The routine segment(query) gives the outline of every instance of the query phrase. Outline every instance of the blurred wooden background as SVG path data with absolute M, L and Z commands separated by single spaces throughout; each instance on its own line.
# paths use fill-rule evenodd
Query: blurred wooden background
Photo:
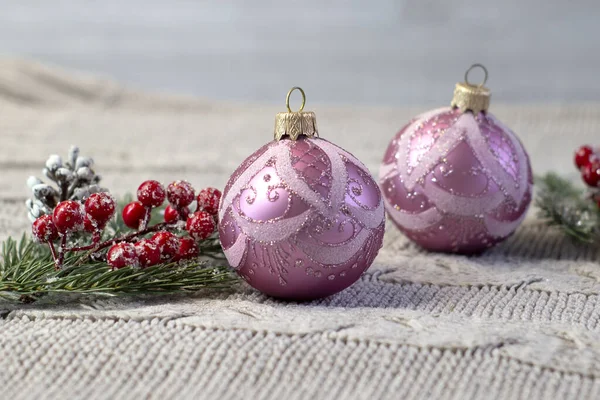
M 115 78 L 133 87 L 197 95 L 209 98 L 241 101 L 282 102 L 288 88 L 294 85 L 304 86 L 311 102 L 368 105 L 444 104 L 449 102 L 454 82 L 462 79 L 464 70 L 473 62 L 483 62 L 490 71 L 489 87 L 493 90 L 495 102 L 567 102 L 579 100 L 600 100 L 600 4 L 598 0 L 565 1 L 555 0 L 507 0 L 503 1 L 361 0 L 250 1 L 138 0 L 0 0 L 0 50 L 4 55 L 38 59 L 62 66 L 91 71 Z

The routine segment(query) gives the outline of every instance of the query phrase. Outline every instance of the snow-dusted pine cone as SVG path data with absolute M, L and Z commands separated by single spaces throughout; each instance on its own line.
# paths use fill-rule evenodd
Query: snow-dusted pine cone
M 68 160 L 64 162 L 59 155 L 52 155 L 47 159 L 43 173 L 54 185 L 47 184 L 33 176 L 29 177 L 27 184 L 31 190 L 33 195 L 26 203 L 28 210 L 28 217 L 32 221 L 45 214 L 50 214 L 59 202 L 66 200 L 75 200 L 83 203 L 92 193 L 109 191 L 99 185 L 101 177 L 92 170 L 93 158 L 79 156 L 79 147 L 73 146 L 69 149 Z

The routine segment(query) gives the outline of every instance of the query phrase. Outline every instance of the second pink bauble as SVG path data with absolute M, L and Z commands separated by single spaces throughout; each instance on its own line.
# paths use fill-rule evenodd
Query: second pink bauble
M 435 251 L 465 253 L 478 253 L 503 240 L 513 233 L 523 219 L 531 201 L 532 183 L 532 174 L 528 155 L 516 135 L 489 112 L 464 112 L 457 108 L 446 107 L 428 112 L 415 118 L 399 131 L 390 144 L 385 154 L 380 171 L 380 183 L 388 214 L 397 227 L 411 239 L 424 248 Z

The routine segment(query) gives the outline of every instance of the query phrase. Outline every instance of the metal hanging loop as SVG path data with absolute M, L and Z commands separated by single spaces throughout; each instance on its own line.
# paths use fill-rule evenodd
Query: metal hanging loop
M 290 107 L 290 97 L 293 91 L 295 90 L 299 90 L 301 94 L 302 98 L 302 102 L 300 108 L 295 112 L 302 112 L 304 108 L 306 101 L 306 97 L 305 93 L 303 89 L 299 87 L 292 87 L 287 94 L 286 99 L 286 106 L 289 113 L 293 112 Z
M 486 83 L 488 79 L 488 72 L 485 66 L 481 64 L 477 63 L 471 66 L 465 73 L 464 79 L 465 83 L 466 83 L 471 86 L 483 87 Z M 476 68 L 481 68 L 484 72 L 484 78 L 483 82 L 478 85 L 474 85 L 469 82 L 468 80 L 468 76 L 471 71 Z

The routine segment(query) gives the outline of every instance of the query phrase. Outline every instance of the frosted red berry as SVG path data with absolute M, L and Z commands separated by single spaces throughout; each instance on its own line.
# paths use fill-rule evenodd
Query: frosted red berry
M 84 226 L 84 213 L 81 204 L 75 201 L 68 200 L 60 203 L 55 207 L 53 214 L 53 221 L 59 233 L 66 233 L 82 230 Z
M 48 215 L 42 215 L 33 222 L 32 227 L 32 232 L 35 239 L 40 242 L 43 243 L 56 240 L 58 238 L 59 234 L 57 229 L 53 222 L 52 216 Z
M 149 207 L 157 207 L 163 204 L 166 194 L 164 187 L 156 180 L 147 180 L 140 185 L 137 191 L 137 198 L 144 206 Z
M 92 194 L 86 201 L 84 207 L 87 219 L 89 219 L 89 222 L 101 229 L 105 226 L 108 221 L 115 215 L 116 203 L 113 197 L 108 193 L 102 192 Z
M 139 260 L 139 265 L 143 267 L 151 266 L 160 263 L 161 259 L 161 253 L 158 246 L 154 241 L 147 239 L 143 239 L 134 244 L 134 246 Z
M 134 245 L 130 243 L 125 242 L 121 242 L 113 245 L 109 250 L 107 254 L 107 263 L 114 269 L 119 269 L 127 266 L 131 266 L 135 267 L 139 266 L 139 259 Z
M 595 160 L 590 163 L 586 165 L 582 168 L 582 177 L 586 184 L 591 187 L 599 187 L 600 181 L 600 160 Z
M 122 212 L 122 217 L 125 225 L 133 229 L 138 229 L 142 220 L 143 220 L 146 214 L 147 210 L 142 203 L 138 201 L 135 201 L 130 203 L 125 206 Z
M 198 211 L 188 218 L 186 225 L 186 229 L 190 235 L 192 237 L 197 240 L 203 240 L 211 236 L 215 229 L 216 225 L 213 217 L 208 213 L 204 211 Z
M 170 205 L 169 205 L 165 208 L 164 215 L 164 221 L 169 224 L 177 222 L 179 219 L 179 212 L 174 208 Z
M 183 237 L 179 239 L 179 248 L 176 256 L 176 260 L 183 260 L 193 258 L 198 256 L 200 252 L 199 247 L 197 243 L 193 238 L 189 237 Z
M 167 197 L 169 202 L 177 208 L 185 207 L 189 205 L 193 202 L 195 195 L 194 189 L 190 183 L 186 181 L 181 180 L 171 183 L 167 188 Z
M 176 256 L 179 246 L 179 240 L 177 236 L 170 232 L 166 231 L 161 231 L 154 234 L 151 239 L 158 247 L 162 258 L 164 260 L 170 259 Z
M 221 192 L 215 188 L 210 187 L 201 190 L 197 197 L 198 210 L 207 212 L 212 215 L 216 215 L 218 212 L 219 204 L 221 197 Z
M 84 220 L 84 230 L 87 232 L 94 233 L 102 231 L 105 228 L 106 224 L 100 224 L 96 221 L 89 218 L 91 217 L 87 214 L 86 213 Z
M 180 212 L 175 208 L 170 205 L 165 208 L 164 214 L 164 218 L 165 222 L 170 224 L 179 221 L 181 218 Z M 183 206 L 181 215 L 182 214 L 186 216 L 189 215 L 189 208 Z
M 590 162 L 591 157 L 594 153 L 592 147 L 588 145 L 584 145 L 579 148 L 576 152 L 574 157 L 575 165 L 580 169 L 589 164 Z

